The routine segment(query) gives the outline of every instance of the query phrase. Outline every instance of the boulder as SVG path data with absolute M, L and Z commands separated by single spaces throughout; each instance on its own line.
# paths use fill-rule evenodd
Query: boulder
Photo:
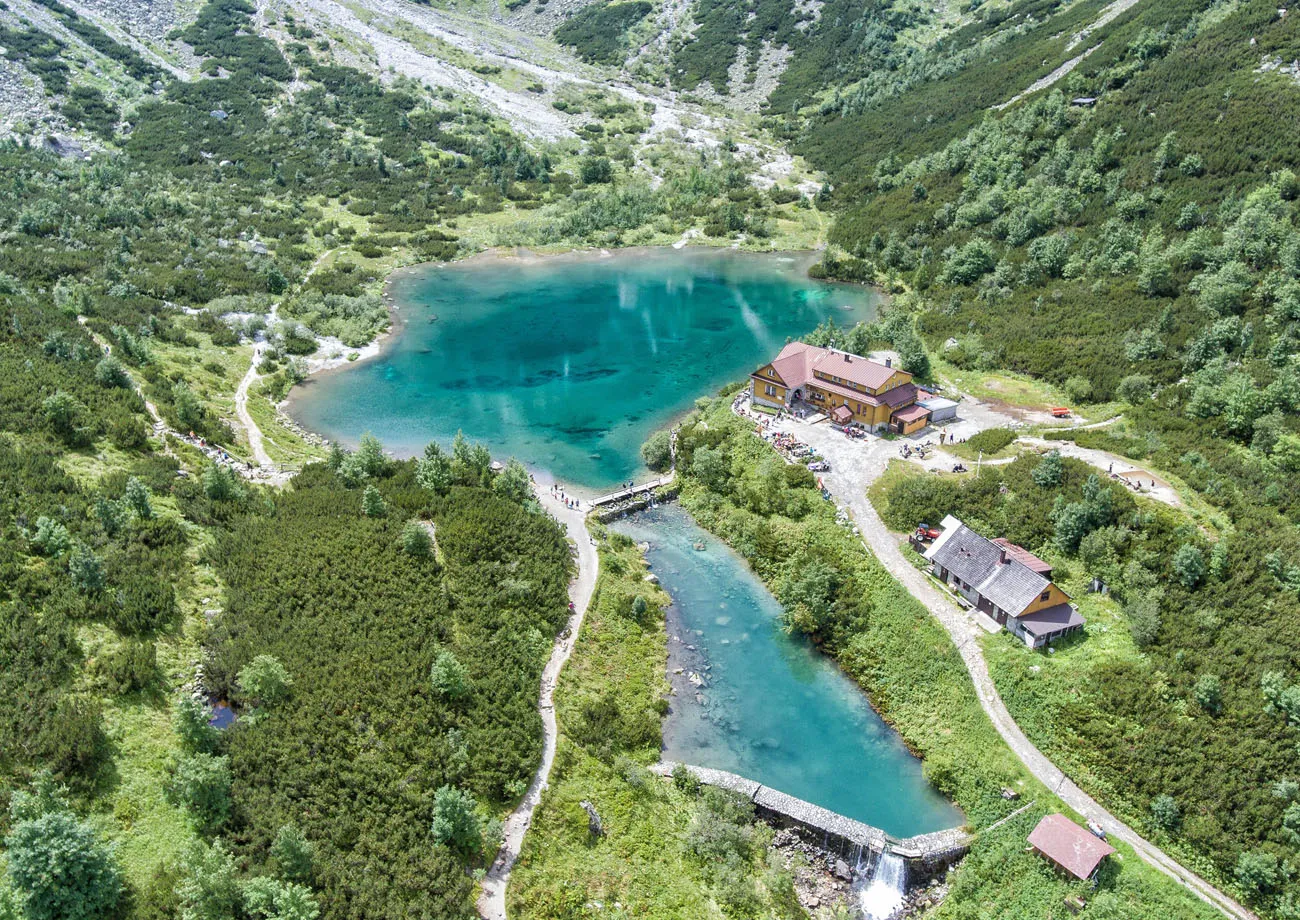
M 604 836 L 603 826 L 602 822 L 594 805 L 590 801 L 582 800 L 580 805 L 588 815 L 589 823 L 589 833 L 594 838 L 599 838 Z

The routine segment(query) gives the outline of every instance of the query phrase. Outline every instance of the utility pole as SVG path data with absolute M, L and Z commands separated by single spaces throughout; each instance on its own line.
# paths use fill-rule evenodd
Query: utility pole
M 982 449 L 978 452 L 977 465 L 977 477 L 979 476 L 981 464 L 982 464 Z

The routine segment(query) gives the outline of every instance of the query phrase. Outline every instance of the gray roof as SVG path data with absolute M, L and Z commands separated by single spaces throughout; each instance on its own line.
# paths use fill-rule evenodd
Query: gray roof
M 1018 615 L 1047 589 L 1051 582 L 1022 563 L 994 543 L 951 517 L 944 522 L 950 529 L 938 539 L 926 555 L 932 561 L 972 586 L 977 593 L 1012 616 Z
M 1019 624 L 1032 635 L 1038 637 L 1065 629 L 1082 626 L 1085 621 L 1075 608 L 1068 604 L 1059 604 L 1048 608 L 1024 615 L 1018 619 Z
M 935 411 L 936 410 L 958 407 L 958 402 L 942 397 L 929 397 L 922 399 L 918 399 L 918 404 Z

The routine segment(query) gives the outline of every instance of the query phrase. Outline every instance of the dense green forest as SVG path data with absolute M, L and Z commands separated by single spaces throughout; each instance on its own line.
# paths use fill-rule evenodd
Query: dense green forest
M 627 31 L 647 16 L 653 7 L 645 0 L 607 4 L 595 4 L 581 9 L 555 31 L 555 38 L 563 44 L 572 46 L 580 57 L 591 62 L 610 64 L 619 63 L 626 54 L 625 39 Z
M 191 83 L 168 79 L 71 9 L 49 0 L 48 12 L 135 78 L 161 82 L 130 114 L 130 126 L 103 92 L 65 83 L 74 74 L 67 46 L 36 28 L 2 34 L 9 59 L 31 64 L 66 113 L 116 149 L 81 161 L 14 138 L 0 144 L 0 295 L 0 690 L 0 917 L 281 918 L 473 915 L 474 874 L 495 852 L 499 816 L 519 797 L 541 751 L 535 689 L 554 634 L 564 619 L 570 553 L 555 523 L 537 511 L 520 466 L 493 473 L 486 450 L 458 441 L 449 455 L 432 450 L 418 463 L 391 463 L 374 440 L 304 471 L 283 491 L 250 484 L 185 441 L 150 429 L 147 398 L 169 425 L 240 452 L 225 404 L 255 335 L 266 334 L 270 374 L 316 346 L 314 333 L 362 345 L 389 321 L 376 290 L 394 246 L 411 258 L 449 259 L 459 244 L 436 226 L 569 188 L 540 151 L 473 108 L 412 85 L 393 88 L 321 54 L 320 42 L 280 48 L 251 28 L 252 4 L 213 0 L 183 32 L 211 76 Z M 217 700 L 233 709 L 235 724 L 218 732 L 209 723 Z M 322 252 L 339 257 L 306 277 Z M 281 322 L 264 319 L 278 302 Z
M 536 689 L 553 635 L 565 619 L 568 549 L 554 522 L 506 497 L 459 486 L 434 502 L 417 481 L 412 463 L 366 477 L 382 494 L 383 515 L 365 514 L 361 491 L 320 465 L 300 474 L 269 515 L 252 515 L 220 537 L 213 564 L 227 586 L 227 608 L 212 628 L 203 675 L 213 694 L 248 700 L 241 676 L 257 655 L 273 655 L 293 678 L 288 697 L 244 717 L 223 746 L 230 763 L 232 814 L 225 835 L 234 853 L 255 865 L 266 861 L 283 826 L 294 826 L 315 844 L 313 872 L 325 914 L 338 917 L 464 916 L 474 888 L 461 863 L 491 861 L 498 832 L 487 826 L 439 847 L 430 836 L 449 788 L 484 803 L 511 803 L 522 794 L 540 753 L 541 729 L 535 703 Z M 436 551 L 408 541 L 407 525 L 425 515 L 436 532 Z

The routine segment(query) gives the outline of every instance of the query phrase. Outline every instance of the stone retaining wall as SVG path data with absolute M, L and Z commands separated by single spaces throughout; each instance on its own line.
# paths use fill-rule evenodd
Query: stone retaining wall
M 633 497 L 616 503 L 599 506 L 592 514 L 600 523 L 608 523 L 633 513 L 648 509 L 651 504 L 649 497 Z M 678 493 L 678 488 L 675 484 L 658 488 L 654 492 L 654 503 L 659 504 L 675 500 Z
M 874 861 L 879 854 L 887 850 L 904 858 L 908 862 L 910 883 L 918 884 L 940 873 L 967 852 L 972 837 L 960 827 L 906 838 L 895 838 L 878 828 L 833 812 L 733 773 L 683 764 L 702 784 L 730 790 L 752 801 L 759 816 L 778 827 L 792 827 L 801 831 L 815 844 L 820 837 L 822 849 L 832 852 L 852 865 Z M 668 778 L 679 764 L 665 761 L 651 766 L 652 773 Z

